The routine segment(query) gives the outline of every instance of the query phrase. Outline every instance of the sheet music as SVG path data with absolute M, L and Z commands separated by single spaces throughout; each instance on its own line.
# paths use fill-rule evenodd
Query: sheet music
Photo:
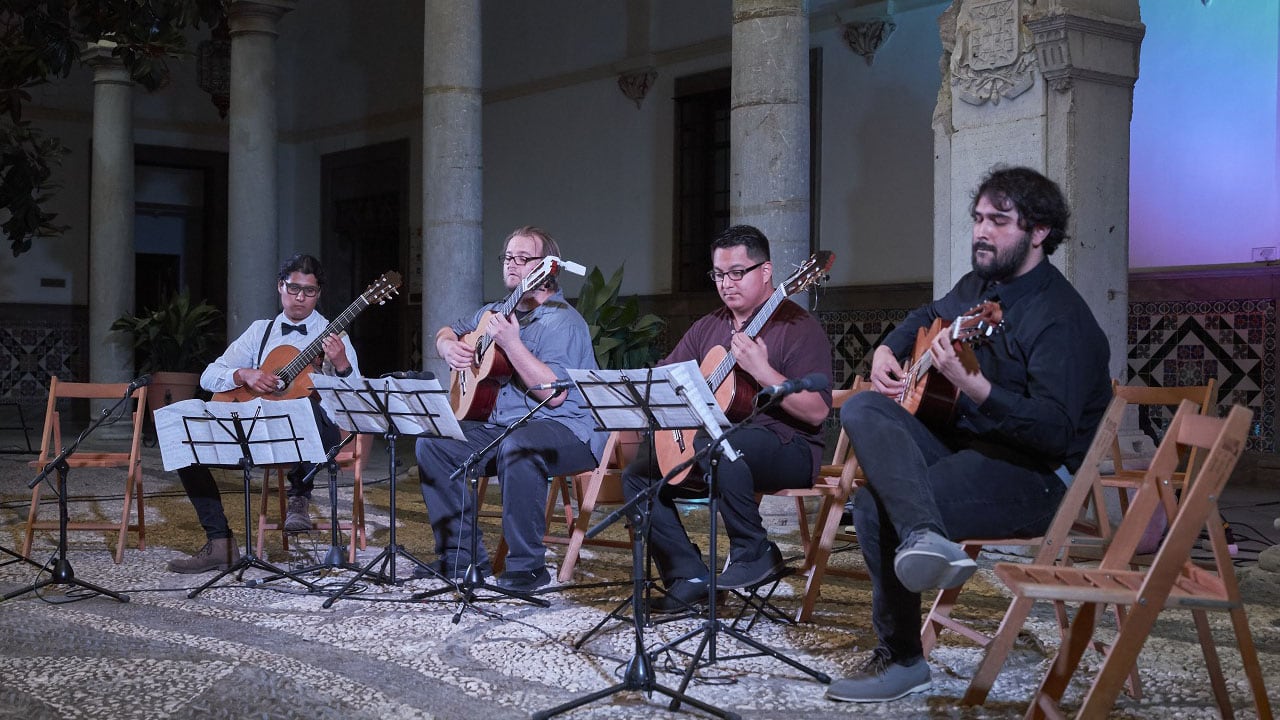
M 731 425 L 707 384 L 697 363 L 687 361 L 650 369 L 614 370 L 569 370 L 568 374 L 577 384 L 601 427 L 611 430 L 632 429 L 641 430 L 650 428 L 648 416 L 639 408 L 626 387 L 628 379 L 642 398 L 646 399 L 659 429 L 705 429 L 714 438 Z M 739 457 L 727 441 L 721 444 L 727 460 L 734 461 Z
M 321 399 L 321 406 L 340 428 L 353 432 L 382 434 L 388 431 L 387 415 L 391 418 L 398 434 L 411 436 L 446 437 L 462 440 L 466 439 L 449 403 L 448 395 L 437 379 L 419 380 L 392 378 L 342 378 L 312 374 L 310 378 Z
M 256 465 L 289 464 L 304 461 L 319 463 L 325 460 L 326 452 L 321 442 L 310 401 L 306 399 L 270 400 L 256 398 L 245 402 L 205 402 L 195 399 L 173 403 L 155 412 L 156 431 L 165 471 L 171 471 L 194 464 L 235 466 L 241 462 L 244 453 L 237 437 L 233 416 L 238 416 L 249 444 L 251 461 Z

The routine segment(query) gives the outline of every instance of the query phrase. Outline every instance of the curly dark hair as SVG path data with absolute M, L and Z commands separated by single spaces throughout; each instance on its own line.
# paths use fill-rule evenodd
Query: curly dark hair
M 1066 200 L 1057 184 L 1037 171 L 1024 167 L 1004 167 L 993 169 L 984 179 L 973 196 L 969 212 L 974 213 L 978 200 L 984 197 L 995 207 L 1005 213 L 1015 208 L 1019 216 L 1018 225 L 1025 232 L 1029 232 L 1035 227 L 1048 227 L 1049 233 L 1042 244 L 1046 255 L 1051 255 L 1067 237 L 1066 226 L 1070 213 Z
M 320 261 L 312 255 L 299 253 L 294 255 L 283 262 L 280 267 L 277 280 L 284 281 L 294 272 L 313 275 L 316 279 L 317 285 L 322 288 L 325 284 L 325 275 Z
M 727 228 L 715 237 L 712 243 L 712 252 L 718 249 L 727 249 L 739 246 L 745 247 L 749 258 L 757 262 L 762 262 L 770 260 L 770 248 L 768 239 L 760 230 L 753 226 L 747 225 L 735 225 Z

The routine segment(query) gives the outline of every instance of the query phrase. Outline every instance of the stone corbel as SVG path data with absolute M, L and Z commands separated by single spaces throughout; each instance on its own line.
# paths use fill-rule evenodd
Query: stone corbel
M 1071 15 L 1054 15 L 1029 21 L 1027 25 L 1033 34 L 1039 69 L 1049 87 L 1060 94 L 1070 91 L 1078 81 L 1132 88 L 1138 73 L 1138 51 L 1144 32 L 1142 25 L 1121 23 Z
M 882 47 L 896 28 L 896 24 L 888 19 L 877 19 L 873 20 L 849 22 L 844 24 L 842 36 L 846 43 L 853 52 L 863 57 L 869 67 L 873 62 L 875 53 Z
M 638 110 L 657 77 L 657 72 L 653 67 L 619 73 L 617 80 L 618 87 L 627 98 L 633 101 Z

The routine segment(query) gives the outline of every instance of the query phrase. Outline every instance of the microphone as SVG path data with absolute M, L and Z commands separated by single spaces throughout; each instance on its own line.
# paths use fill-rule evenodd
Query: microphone
M 143 374 L 129 383 L 126 395 L 132 395 L 136 390 L 150 385 L 152 379 L 150 374 Z
M 407 371 L 397 371 L 383 374 L 380 378 L 410 379 L 408 380 L 430 380 L 435 379 L 435 375 L 432 371 L 424 370 L 418 371 L 411 370 Z
M 757 394 L 756 398 L 758 405 L 763 399 L 771 402 L 779 400 L 788 395 L 803 391 L 821 391 L 829 388 L 829 378 L 821 373 L 812 373 L 801 378 L 792 378 L 781 383 L 765 387 Z
M 559 380 L 549 383 L 545 383 L 527 388 L 529 392 L 553 390 L 556 391 L 569 389 L 575 386 L 574 380 Z

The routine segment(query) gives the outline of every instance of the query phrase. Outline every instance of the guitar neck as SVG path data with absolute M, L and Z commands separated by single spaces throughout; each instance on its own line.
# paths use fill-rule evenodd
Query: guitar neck
M 358 314 L 368 307 L 368 303 L 362 294 L 336 318 L 328 324 L 321 334 L 305 346 L 292 361 L 277 373 L 286 383 L 290 383 L 295 378 L 323 352 L 323 339 L 332 334 L 339 334 L 345 331 Z
M 779 286 L 770 296 L 742 332 L 750 339 L 754 339 L 782 302 L 788 296 L 784 286 Z M 713 391 L 720 386 L 732 371 L 736 364 L 736 358 L 730 350 L 707 379 L 708 385 Z

